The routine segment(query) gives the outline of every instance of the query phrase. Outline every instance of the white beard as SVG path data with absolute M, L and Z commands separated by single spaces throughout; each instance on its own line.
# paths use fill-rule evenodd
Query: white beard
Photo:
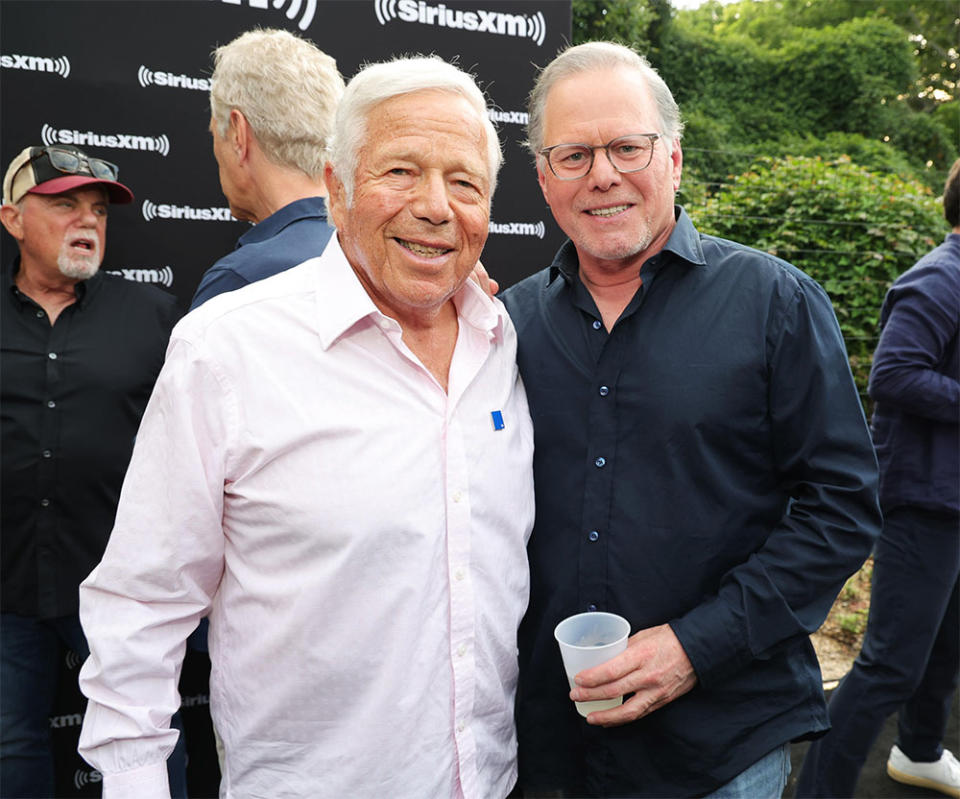
M 100 266 L 102 259 L 99 242 L 96 238 L 89 239 L 93 248 L 87 252 L 75 250 L 69 246 L 69 240 L 65 238 L 57 259 L 57 264 L 60 271 L 65 277 L 78 280 L 87 280 L 96 274 Z

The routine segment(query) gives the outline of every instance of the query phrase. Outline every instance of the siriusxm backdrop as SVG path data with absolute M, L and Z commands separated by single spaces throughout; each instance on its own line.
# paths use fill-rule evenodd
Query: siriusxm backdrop
M 494 203 L 484 264 L 506 286 L 547 264 L 562 240 L 537 185 L 531 159 L 521 145 L 526 120 L 525 101 L 535 73 L 570 39 L 570 0 L 474 0 L 467 2 L 424 0 L 130 0 L 118 1 L 4 0 L 0 5 L 0 66 L 3 70 L 0 103 L 0 151 L 2 170 L 25 145 L 71 143 L 120 165 L 120 178 L 137 195 L 135 204 L 112 208 L 104 268 L 132 280 L 157 283 L 175 294 L 185 308 L 204 270 L 234 245 L 247 226 L 231 218 L 220 190 L 207 127 L 211 50 L 253 27 L 280 27 L 305 36 L 334 57 L 346 79 L 363 63 L 409 53 L 435 53 L 476 74 L 491 102 L 489 112 L 499 129 L 506 159 Z M 59 796 L 99 796 L 99 777 L 74 752 L 83 707 L 76 689 L 77 657 L 65 652 L 61 693 L 51 724 L 56 743 Z M 192 797 L 216 795 L 216 762 L 210 739 L 204 661 L 190 656 L 181 683 L 190 756 L 189 778 Z M 0 255 L 5 266 L 17 254 L 13 240 L 3 231 Z

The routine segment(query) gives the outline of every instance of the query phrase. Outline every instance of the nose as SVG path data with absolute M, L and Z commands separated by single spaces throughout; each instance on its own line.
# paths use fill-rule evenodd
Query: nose
M 91 204 L 81 204 L 80 209 L 80 223 L 85 227 L 97 227 L 99 221 L 101 217 L 98 214 L 98 206 Z
M 614 168 L 606 149 L 598 149 L 594 154 L 594 159 L 587 177 L 589 187 L 601 190 L 606 190 L 613 186 L 618 185 L 621 181 L 621 173 Z
M 417 187 L 414 199 L 411 205 L 411 211 L 417 217 L 426 220 L 435 225 L 439 225 L 449 221 L 452 215 L 446 181 L 442 174 L 429 172 L 423 175 Z

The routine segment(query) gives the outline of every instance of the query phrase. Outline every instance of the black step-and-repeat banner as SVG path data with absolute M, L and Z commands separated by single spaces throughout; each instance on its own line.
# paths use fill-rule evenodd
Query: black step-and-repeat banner
M 137 195 L 135 204 L 111 208 L 104 268 L 131 280 L 157 284 L 174 293 L 185 309 L 204 270 L 233 247 L 248 225 L 232 219 L 221 192 L 210 140 L 208 95 L 212 50 L 255 26 L 283 28 L 310 39 L 336 59 L 341 72 L 348 80 L 363 63 L 411 53 L 435 53 L 477 75 L 491 102 L 489 113 L 499 129 L 505 161 L 493 207 L 484 264 L 506 286 L 548 264 L 562 239 L 539 190 L 530 156 L 520 143 L 525 135 L 525 104 L 537 67 L 541 67 L 570 39 L 571 0 L 476 0 L 472 2 L 421 0 L 5 0 L 0 5 L 0 156 L 2 170 L 25 145 L 70 143 L 120 165 L 120 178 Z M 59 796 L 98 796 L 100 777 L 75 754 L 83 703 L 76 689 L 77 657 L 65 652 L 61 691 L 51 725 L 56 744 Z M 215 796 L 218 776 L 207 711 L 206 662 L 194 653 L 188 656 L 181 685 L 190 762 L 188 772 L 191 797 Z M 0 252 L 4 266 L 16 255 L 16 243 L 3 231 Z

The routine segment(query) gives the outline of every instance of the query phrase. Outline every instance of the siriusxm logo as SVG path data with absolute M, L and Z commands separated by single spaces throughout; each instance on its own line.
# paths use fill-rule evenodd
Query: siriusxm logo
M 98 784 L 102 782 L 102 776 L 100 772 L 95 770 L 83 770 L 79 769 L 75 771 L 73 782 L 75 787 L 78 791 L 91 784 Z
M 228 207 L 216 207 L 198 208 L 184 205 L 180 206 L 169 204 L 156 204 L 148 199 L 142 202 L 142 213 L 145 220 L 149 222 L 158 219 L 170 220 L 213 221 L 236 221 Z
M 169 288 L 173 283 L 173 272 L 170 266 L 165 266 L 161 269 L 143 268 L 123 268 L 116 270 L 105 270 L 110 274 L 119 276 L 132 282 L 152 283 L 163 285 Z
M 532 39 L 539 47 L 543 43 L 546 32 L 546 25 L 541 11 L 533 15 L 521 14 L 509 14 L 478 9 L 470 10 L 449 8 L 444 4 L 432 5 L 422 0 L 374 0 L 376 17 L 382 26 L 395 19 L 406 22 L 484 33 Z
M 545 235 L 545 225 L 542 220 L 536 223 L 524 223 L 518 222 L 498 223 L 490 221 L 488 225 L 488 233 L 493 234 L 534 236 L 543 239 Z
M 10 55 L 0 55 L 0 67 L 33 71 L 55 73 L 64 78 L 68 77 L 70 73 L 70 62 L 64 55 L 54 59 L 45 57 L 12 54 Z
M 61 729 L 81 726 L 83 721 L 83 714 L 79 713 L 49 717 L 49 724 L 51 729 Z
M 495 123 L 502 124 L 507 123 L 520 125 L 524 126 L 528 124 L 529 116 L 528 112 L 512 111 L 505 111 L 489 108 L 487 110 L 488 117 Z
M 141 64 L 137 73 L 139 82 L 142 87 L 155 86 L 198 90 L 208 92 L 211 87 L 211 79 L 190 77 L 183 74 L 178 75 L 168 72 L 151 70 Z
M 303 2 L 299 0 L 246 0 L 250 8 L 267 9 L 271 7 L 279 11 L 289 1 L 289 6 L 285 12 L 287 19 L 293 20 L 300 12 L 303 6 L 303 14 L 297 24 L 300 30 L 306 30 L 312 21 L 316 11 L 316 0 L 307 0 Z M 241 5 L 244 0 L 221 0 L 221 2 L 233 5 Z
M 89 131 L 80 131 L 73 129 L 56 129 L 44 123 L 41 133 L 42 140 L 45 145 L 64 144 L 80 146 L 88 146 L 156 152 L 164 156 L 168 155 L 170 150 L 170 143 L 168 138 L 164 133 L 157 137 L 143 136 L 131 134 L 102 134 Z

